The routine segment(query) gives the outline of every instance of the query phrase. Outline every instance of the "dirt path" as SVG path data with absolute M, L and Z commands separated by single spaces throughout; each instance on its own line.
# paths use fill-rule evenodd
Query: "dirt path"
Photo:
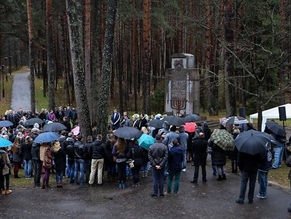
M 28 72 L 24 72 L 26 73 L 15 74 L 14 77 L 12 88 L 11 107 L 12 110 L 17 110 L 20 108 L 21 108 L 25 111 L 30 110 L 31 108 L 30 100 L 31 98 L 30 87 L 30 83 L 28 78 L 30 73 Z

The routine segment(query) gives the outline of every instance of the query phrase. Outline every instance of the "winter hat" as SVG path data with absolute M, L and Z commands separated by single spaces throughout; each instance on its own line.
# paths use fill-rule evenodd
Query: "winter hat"
M 34 123 L 33 129 L 34 128 L 40 129 L 39 128 L 39 124 L 38 123 Z

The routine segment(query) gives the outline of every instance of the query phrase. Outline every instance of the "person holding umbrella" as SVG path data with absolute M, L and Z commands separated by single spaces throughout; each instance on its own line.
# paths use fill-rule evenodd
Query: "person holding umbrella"
M 235 203 L 241 204 L 245 203 L 244 202 L 247 184 L 249 180 L 248 202 L 252 205 L 253 201 L 255 186 L 259 163 L 263 160 L 262 154 L 258 154 L 252 155 L 253 154 L 244 153 L 239 151 L 238 154 L 238 166 L 241 172 L 241 182 L 240 193 L 238 198 Z
M 216 169 L 218 176 L 217 181 L 226 180 L 226 175 L 224 169 L 224 167 L 226 163 L 226 153 L 229 149 L 233 149 L 233 137 L 227 132 L 225 127 L 222 125 L 220 125 L 220 128 L 214 130 L 208 142 L 208 146 L 212 149 L 211 155 L 211 159 L 213 171 L 213 175 L 215 175 L 214 167 L 216 167 Z
M 241 204 L 245 203 L 244 202 L 247 184 L 249 180 L 248 202 L 251 204 L 253 201 L 256 179 L 259 165 L 264 159 L 264 153 L 268 150 L 267 146 L 276 140 L 270 135 L 266 133 L 250 129 L 251 130 L 245 131 L 238 135 L 234 142 L 238 150 L 238 161 L 237 159 L 238 166 L 241 172 L 241 180 L 240 193 L 236 203 Z

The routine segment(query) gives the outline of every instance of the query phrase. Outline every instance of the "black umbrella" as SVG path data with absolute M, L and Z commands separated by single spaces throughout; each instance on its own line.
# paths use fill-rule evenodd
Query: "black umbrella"
M 237 125 L 241 124 L 245 124 L 249 122 L 248 121 L 246 118 L 238 116 L 232 116 L 228 118 L 227 117 L 226 125 L 237 124 Z
M 7 120 L 2 120 L 4 121 L 0 121 L 0 128 L 4 127 L 8 127 L 13 126 L 13 123 L 11 121 Z
M 282 128 L 284 127 L 280 125 L 273 121 L 268 121 L 267 123 L 266 121 L 266 126 L 268 129 L 270 131 L 276 135 L 279 136 L 284 137 L 286 136 L 286 132 L 284 128 Z
M 165 116 L 163 120 L 167 121 L 169 125 L 173 125 L 178 126 L 185 125 L 185 123 L 180 117 L 176 116 Z
M 51 123 L 44 125 L 43 129 L 41 129 L 45 132 L 56 132 L 61 131 L 67 129 L 66 126 L 62 125 L 64 124 L 59 123 L 55 122 L 57 123 Z
M 195 114 L 191 114 L 187 115 L 184 119 L 185 123 L 188 122 L 192 122 L 199 121 L 201 119 L 200 116 L 199 116 Z
M 143 133 L 139 130 L 133 127 L 121 127 L 117 129 L 114 133 L 115 136 L 119 138 L 130 139 L 138 139 L 142 134 Z
M 36 123 L 40 125 L 42 125 L 44 121 L 39 118 L 30 118 L 32 119 L 28 119 L 25 124 L 25 125 L 30 126 L 32 126 Z
M 39 134 L 34 140 L 35 143 L 50 143 L 56 140 L 59 140 L 60 136 L 57 133 L 53 132 L 46 132 Z
M 268 149 L 271 144 L 275 144 L 276 141 L 272 135 L 267 134 L 267 133 L 254 130 L 249 130 L 243 132 L 237 136 L 234 142 L 234 143 L 237 148 L 239 152 L 241 152 L 253 155 L 264 152 Z
M 154 120 L 149 121 L 149 126 L 152 127 L 156 128 L 157 129 L 162 128 L 164 121 L 162 120 L 152 119 Z

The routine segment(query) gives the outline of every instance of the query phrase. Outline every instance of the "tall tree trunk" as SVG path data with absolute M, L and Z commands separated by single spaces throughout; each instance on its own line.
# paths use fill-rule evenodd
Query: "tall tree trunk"
M 151 64 L 151 11 L 150 13 L 151 7 L 151 0 L 144 0 L 143 3 L 144 18 L 143 19 L 143 57 L 142 55 L 143 61 L 143 71 L 142 79 L 143 77 L 142 83 L 143 103 L 143 113 L 146 113 L 151 114 L 150 103 L 150 94 Z
M 97 89 L 101 86 L 99 86 L 100 80 L 97 80 L 100 78 L 101 60 L 101 51 L 100 53 L 102 43 L 101 42 L 101 23 L 102 19 L 101 14 L 101 10 L 102 4 L 96 1 L 92 1 L 92 21 L 91 25 L 92 33 L 92 45 L 92 84 L 95 85 L 91 87 L 92 91 L 92 109 L 94 109 L 91 113 L 93 118 L 92 122 L 93 126 L 96 126 L 97 122 L 97 117 L 98 111 L 96 110 L 99 106 L 98 93 L 100 89 Z
M 205 86 L 207 89 L 207 96 L 206 94 L 207 102 L 207 106 L 209 115 L 212 116 L 214 115 L 214 110 L 213 95 L 214 97 L 213 91 L 214 83 L 212 83 L 215 76 L 213 72 L 211 72 L 212 54 L 212 44 L 211 36 L 213 29 L 213 17 L 211 4 L 209 0 L 207 1 L 206 2 L 206 28 L 207 28 L 205 32 L 206 46 L 205 68 Z
M 49 109 L 54 111 L 55 107 L 55 89 L 56 71 L 56 67 L 54 53 L 53 31 L 52 18 L 52 0 L 46 0 L 46 29 L 47 49 L 47 65 L 48 81 L 49 101 Z
M 66 0 L 66 4 L 68 20 L 69 33 L 70 45 L 72 64 L 72 69 L 73 73 L 75 90 L 76 102 L 78 114 L 78 120 L 82 136 L 86 139 L 87 136 L 92 134 L 90 117 L 89 113 L 89 109 L 86 92 L 85 85 L 84 59 L 83 50 L 83 32 L 82 15 L 78 14 L 78 10 L 82 5 L 82 0 Z
M 288 22 L 286 13 L 287 7 L 288 9 L 287 4 L 288 4 L 286 0 L 280 0 L 279 8 L 280 13 L 281 25 L 281 32 L 282 38 L 281 47 L 282 53 L 289 53 L 290 49 L 288 44 L 290 43 L 289 40 L 290 39 L 286 37 L 286 33 L 288 32 Z M 281 70 L 279 73 L 279 78 L 280 82 L 279 85 L 281 89 L 286 86 L 286 83 L 285 78 L 287 78 L 287 73 L 290 72 L 288 68 L 288 66 L 285 61 L 284 62 L 285 57 L 282 57 L 282 66 L 280 66 Z M 280 104 L 284 104 L 285 102 L 285 95 L 280 95 Z
M 93 106 L 92 92 L 91 87 L 92 89 L 91 80 L 92 82 L 91 69 L 91 0 L 85 0 L 84 21 L 84 42 L 85 66 L 85 82 L 87 95 L 91 122 L 92 120 L 92 111 L 94 110 L 92 106 Z
M 124 107 L 123 105 L 125 97 L 123 85 L 124 83 L 124 70 L 123 72 L 124 64 L 123 60 L 124 56 L 123 49 L 123 44 L 122 37 L 124 29 L 120 25 L 119 30 L 119 32 L 116 43 L 116 48 L 118 48 L 118 51 L 116 52 L 118 57 L 116 65 L 117 67 L 118 81 L 119 99 L 119 108 L 120 112 L 122 112 L 124 111 Z
M 132 15 L 132 38 L 131 43 L 132 41 L 131 50 L 132 48 L 131 54 L 132 52 L 132 58 L 131 73 L 133 76 L 133 87 L 134 105 L 134 111 L 137 112 L 137 108 L 138 102 L 137 104 L 138 96 L 138 91 L 137 84 L 138 86 L 137 79 L 137 61 L 138 41 L 137 27 L 136 16 L 134 15 Z M 133 7 L 135 10 L 136 6 L 136 0 L 133 0 Z
M 35 79 L 34 75 L 35 61 L 35 54 L 33 50 L 34 46 L 33 24 L 32 21 L 32 11 L 31 0 L 27 0 L 27 7 L 28 25 L 29 44 L 29 56 L 30 74 L 30 81 L 31 103 L 31 112 L 35 113 L 34 112 L 36 111 L 35 96 Z
M 226 112 L 226 116 L 236 115 L 236 92 L 233 90 L 235 89 L 234 84 L 235 84 L 234 59 L 232 53 L 233 52 L 234 52 L 234 18 L 234 0 L 224 0 L 224 37 L 226 45 L 225 52 L 225 92 Z
M 99 125 L 97 128 L 97 132 L 103 134 L 101 135 L 106 136 L 107 132 L 108 122 L 108 111 L 110 90 L 110 86 L 112 71 L 112 56 L 113 50 L 114 34 L 115 20 L 116 16 L 117 0 L 107 0 L 107 12 L 106 25 L 105 38 L 103 50 L 102 55 L 101 81 L 101 88 L 99 94 L 98 120 L 97 124 Z

